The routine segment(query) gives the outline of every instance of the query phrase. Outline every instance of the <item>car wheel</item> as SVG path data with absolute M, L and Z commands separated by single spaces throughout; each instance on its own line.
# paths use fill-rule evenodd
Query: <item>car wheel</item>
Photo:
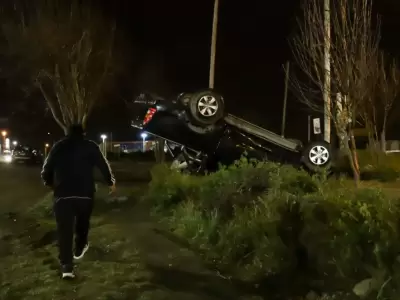
M 302 161 L 309 170 L 313 171 L 326 170 L 330 169 L 332 160 L 332 154 L 330 144 L 324 141 L 317 142 L 313 142 L 307 145 L 303 150 L 302 157 Z
M 189 115 L 191 120 L 194 125 L 205 126 L 213 125 L 219 121 L 224 117 L 224 101 L 222 96 L 210 90 L 205 90 L 192 94 L 189 101 L 188 105 Z

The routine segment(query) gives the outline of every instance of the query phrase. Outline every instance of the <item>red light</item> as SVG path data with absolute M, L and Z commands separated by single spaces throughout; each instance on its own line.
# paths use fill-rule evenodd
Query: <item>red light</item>
M 145 125 L 150 122 L 154 115 L 157 111 L 155 108 L 149 108 L 145 116 L 143 121 L 143 125 Z

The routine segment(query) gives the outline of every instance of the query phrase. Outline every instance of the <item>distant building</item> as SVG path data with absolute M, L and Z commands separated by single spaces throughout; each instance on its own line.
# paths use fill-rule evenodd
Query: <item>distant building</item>
M 143 146 L 143 141 L 119 141 L 121 142 L 115 141 L 111 142 L 111 143 L 106 141 L 106 144 L 107 152 L 121 153 L 129 153 L 136 152 L 149 151 L 153 149 L 154 145 L 154 141 L 145 141 Z M 99 148 L 103 149 L 103 147 L 101 143 Z

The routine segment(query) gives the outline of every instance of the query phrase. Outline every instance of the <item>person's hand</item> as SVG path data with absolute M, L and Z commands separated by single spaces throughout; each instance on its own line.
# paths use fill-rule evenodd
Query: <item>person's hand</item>
M 111 194 L 115 193 L 116 189 L 116 185 L 114 183 L 113 185 L 109 187 L 109 194 Z

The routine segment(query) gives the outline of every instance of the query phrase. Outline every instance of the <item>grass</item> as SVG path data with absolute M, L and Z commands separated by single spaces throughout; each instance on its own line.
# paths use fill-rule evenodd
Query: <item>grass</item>
M 389 182 L 382 182 L 375 180 L 371 180 L 367 181 L 361 181 L 360 186 L 360 188 L 379 188 L 390 197 L 395 198 L 399 198 L 400 192 L 400 180 L 393 181 Z M 349 187 L 354 186 L 354 181 L 350 179 L 346 179 L 342 184 L 344 183 L 349 186 Z
M 8 228 L 1 233 L 3 249 L 0 259 L 0 263 L 3 269 L 0 278 L 1 285 L 0 292 L 0 299 L 136 299 L 140 290 L 149 282 L 151 276 L 142 262 L 140 254 L 124 231 L 115 223 L 110 222 L 97 211 L 92 221 L 91 238 L 93 245 L 84 262 L 77 265 L 78 279 L 73 283 L 60 282 L 57 256 L 55 226 L 51 213 L 51 197 L 46 197 L 22 214 L 9 214 L 7 218 L 3 218 L 1 228 Z M 100 205 L 100 209 L 106 207 Z
M 43 188 L 36 186 L 40 191 L 33 192 L 34 185 L 29 186 L 24 195 L 20 193 L 19 204 L 12 209 L 12 202 L 17 201 L 15 197 L 10 201 L 0 201 L 0 265 L 2 269 L 0 276 L 0 300 L 36 299 L 47 300 L 53 299 L 64 300 L 78 299 L 83 300 L 115 300 L 119 299 L 156 300 L 177 300 L 238 299 L 234 287 L 215 273 L 204 266 L 201 260 L 194 253 L 170 239 L 151 217 L 146 203 L 139 200 L 147 187 L 146 183 L 137 182 L 120 187 L 115 197 L 107 197 L 107 189 L 101 187 L 97 196 L 90 235 L 91 247 L 83 261 L 76 265 L 78 279 L 72 282 L 64 282 L 60 279 L 56 243 L 55 224 L 52 214 L 51 203 L 52 195 L 42 196 L 35 200 L 30 198 L 29 194 L 38 195 L 43 194 Z M 20 181 L 12 180 L 11 190 L 21 185 L 23 180 L 31 180 L 31 175 L 27 177 L 20 176 Z

